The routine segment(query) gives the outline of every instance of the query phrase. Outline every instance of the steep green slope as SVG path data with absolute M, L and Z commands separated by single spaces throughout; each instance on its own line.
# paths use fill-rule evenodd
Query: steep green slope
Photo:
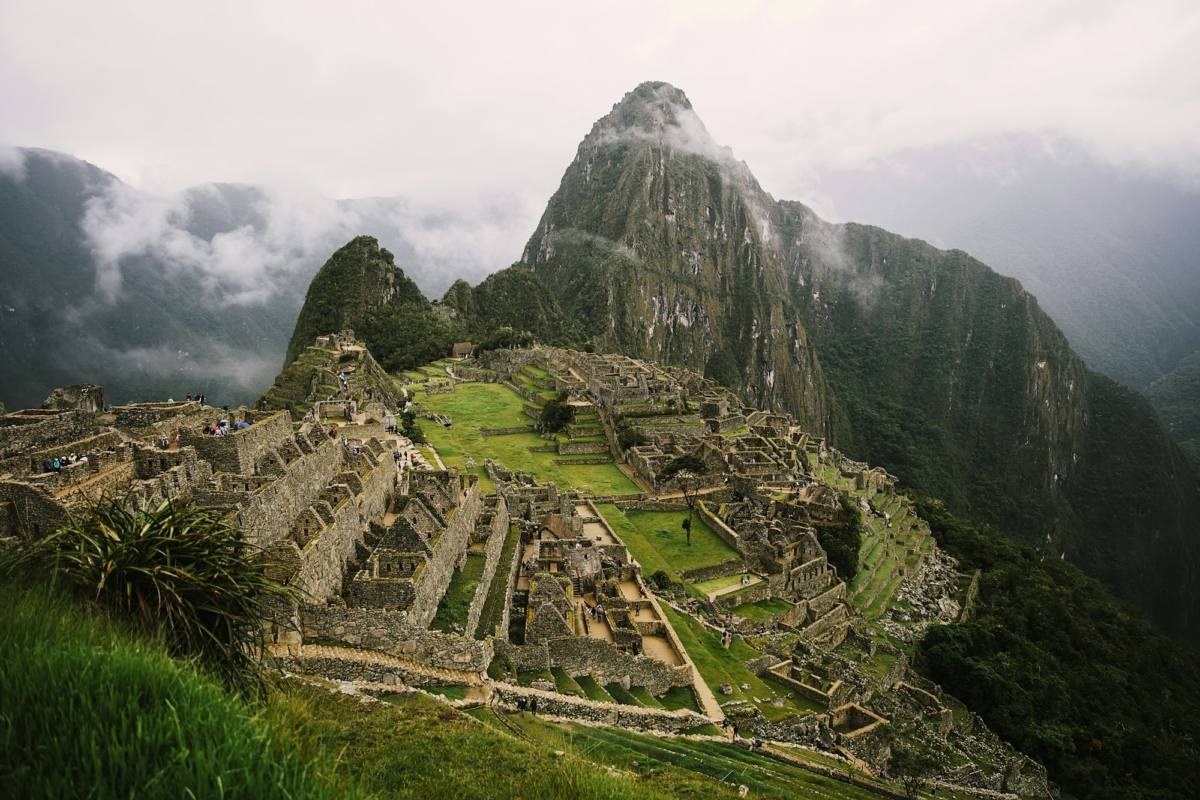
M 452 311 L 452 317 L 470 340 L 478 342 L 502 326 L 529 332 L 541 343 L 559 346 L 569 346 L 581 343 L 585 337 L 574 319 L 564 313 L 554 295 L 532 271 L 520 266 L 514 266 L 494 273 L 475 287 L 460 279 L 451 286 L 442 300 L 443 306 Z
M 993 530 L 979 530 L 954 518 L 939 501 L 920 500 L 916 506 L 939 543 L 967 569 L 983 569 L 978 598 L 967 623 L 932 627 L 922 643 L 921 669 L 983 717 L 990 727 L 1049 768 L 1050 777 L 1072 796 L 1096 798 L 1193 798 L 1200 775 L 1200 755 L 1191 743 L 1200 735 L 1200 679 L 1194 651 L 1155 630 L 1145 618 L 1115 601 L 1101 586 L 1074 567 L 1057 559 L 1039 559 L 1034 552 L 1005 541 Z
M 522 257 L 602 348 L 694 367 L 738 390 L 758 406 L 786 408 L 854 458 L 882 465 L 922 492 L 944 497 L 954 511 L 998 525 L 1053 556 L 1072 559 L 1169 627 L 1200 639 L 1197 562 L 1200 545 L 1200 498 L 1196 475 L 1143 399 L 1088 370 L 1059 330 L 1021 286 L 960 251 L 946 251 L 869 226 L 828 224 L 799 203 L 773 201 L 740 163 L 711 140 L 682 92 L 664 84 L 643 84 L 624 98 L 585 138 Z
M 1154 406 L 1180 447 L 1195 465 L 1200 466 L 1200 352 L 1186 360 L 1178 367 L 1149 386 L 1144 392 Z
M 795 243 L 785 256 L 802 309 L 841 414 L 835 436 L 849 454 L 887 468 L 920 491 L 943 498 L 954 510 L 1013 532 L 1048 556 L 1068 558 L 1173 629 L 1195 631 L 1197 604 L 1195 572 L 1200 504 L 1196 474 L 1173 443 L 1149 404 L 1138 393 L 1086 368 L 1060 331 L 1015 280 L 1001 276 L 961 251 L 944 251 L 869 226 L 826 224 L 797 203 L 781 203 L 784 240 Z
M 746 167 L 713 142 L 682 92 L 664 83 L 647 83 L 634 90 L 587 134 L 524 252 L 522 262 L 531 267 L 600 348 L 691 367 L 740 392 L 760 407 L 786 409 L 817 433 L 826 430 L 828 413 L 822 375 L 771 249 L 770 210 L 773 204 Z

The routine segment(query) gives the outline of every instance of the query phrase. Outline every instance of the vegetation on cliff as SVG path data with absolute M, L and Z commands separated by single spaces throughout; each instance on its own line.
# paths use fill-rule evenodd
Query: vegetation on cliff
M 884 467 L 920 492 L 944 498 L 954 512 L 992 524 L 1057 557 L 1064 554 L 1171 629 L 1200 640 L 1200 585 L 1194 565 L 1200 558 L 1200 496 L 1197 477 L 1145 400 L 1088 369 L 1058 329 L 1020 285 L 960 251 L 946 251 L 869 226 L 828 224 L 797 202 L 776 201 L 763 191 L 744 164 L 713 142 L 682 92 L 664 83 L 647 83 L 631 92 L 583 138 L 522 257 L 600 348 L 694 368 L 739 392 L 756 407 L 785 409 L 851 457 Z
M 982 569 L 978 597 L 965 623 L 930 628 L 921 645 L 921 669 L 983 718 L 990 728 L 1048 767 L 1052 779 L 1071 795 L 1095 798 L 1191 798 L 1200 776 L 1200 717 L 1200 671 L 1194 651 L 1157 631 L 1147 618 L 1114 599 L 1098 582 L 1059 558 L 1040 558 L 1032 549 L 1019 546 L 989 527 L 977 528 L 953 516 L 941 501 L 917 500 L 917 507 L 941 547 L 960 560 L 964 570 Z
M 1157 380 L 1146 389 L 1145 394 L 1156 409 L 1175 440 L 1194 465 L 1200 466 L 1200 352 L 1185 361 L 1171 372 Z

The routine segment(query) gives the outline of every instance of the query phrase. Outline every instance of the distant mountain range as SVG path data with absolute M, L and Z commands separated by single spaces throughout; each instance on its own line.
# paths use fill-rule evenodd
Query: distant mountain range
M 277 194 L 255 187 L 226 184 L 200 185 L 168 198 L 137 191 L 95 166 L 61 153 L 27 148 L 0 172 L 0 400 L 10 409 L 39 404 L 53 387 L 84 381 L 105 385 L 112 402 L 164 398 L 202 391 L 214 402 L 250 405 L 280 368 L 307 285 L 321 263 L 340 245 L 363 231 L 378 236 L 407 272 L 431 290 L 444 291 L 456 277 L 484 278 L 495 249 L 520 250 L 519 221 L 528 218 L 514 198 L 499 197 L 455 209 L 421 208 L 401 197 L 345 200 Z

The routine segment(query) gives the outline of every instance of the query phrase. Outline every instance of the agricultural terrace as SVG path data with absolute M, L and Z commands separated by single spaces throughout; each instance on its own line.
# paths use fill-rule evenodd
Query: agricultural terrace
M 699 514 L 694 515 L 690 547 L 681 524 L 688 516 L 687 510 L 660 512 L 630 510 L 626 512 L 612 504 L 598 504 L 596 508 L 629 549 L 634 558 L 641 564 L 644 574 L 649 575 L 661 570 L 672 576 L 677 572 L 718 565 L 729 559 L 741 561 L 741 555 L 717 535 L 701 518 Z M 739 579 L 735 577 L 730 579 L 720 579 L 734 585 Z
M 512 470 L 521 470 L 543 482 L 552 481 L 564 489 L 571 487 L 601 495 L 636 493 L 640 488 L 613 463 L 579 465 L 559 463 L 564 457 L 555 452 L 531 452 L 530 448 L 546 447 L 555 444 L 534 433 L 482 436 L 479 427 L 498 429 L 531 426 L 536 422 L 522 411 L 524 399 L 503 385 L 488 383 L 458 383 L 453 393 L 426 395 L 419 392 L 414 396 L 420 406 L 434 413 L 447 415 L 455 422 L 450 429 L 423 418 L 418 421 L 419 426 L 446 466 L 456 466 L 465 470 L 465 461 L 468 454 L 477 464 L 476 473 L 485 475 L 482 465 L 487 457 Z

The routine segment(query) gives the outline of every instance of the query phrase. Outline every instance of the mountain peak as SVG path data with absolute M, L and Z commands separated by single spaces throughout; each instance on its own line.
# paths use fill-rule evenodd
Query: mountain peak
M 601 146 L 622 141 L 650 141 L 673 150 L 701 155 L 716 160 L 732 160 L 732 149 L 717 144 L 694 110 L 690 101 L 683 91 L 666 82 L 648 81 L 637 86 L 614 105 L 610 113 L 596 122 L 591 132 L 580 145 L 581 152 L 593 152 Z

